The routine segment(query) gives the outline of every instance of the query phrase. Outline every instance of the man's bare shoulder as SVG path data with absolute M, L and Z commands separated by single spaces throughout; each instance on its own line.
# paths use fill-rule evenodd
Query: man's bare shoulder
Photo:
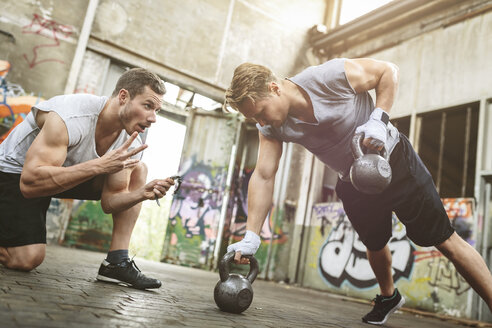
M 38 111 L 36 118 L 36 122 L 38 126 L 43 132 L 42 136 L 48 144 L 52 145 L 54 144 L 58 145 L 59 144 L 68 145 L 68 133 L 65 124 L 63 120 L 56 112 L 52 111 Z
M 35 119 L 36 123 L 40 129 L 42 129 L 48 119 L 54 124 L 56 125 L 61 123 L 62 124 L 63 124 L 63 120 L 61 118 L 56 112 L 52 111 L 45 111 L 39 110 L 36 115 Z

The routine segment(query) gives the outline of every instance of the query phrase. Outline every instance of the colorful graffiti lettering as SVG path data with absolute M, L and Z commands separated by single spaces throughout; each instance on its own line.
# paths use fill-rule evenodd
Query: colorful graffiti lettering
M 415 251 L 414 253 L 416 257 L 415 262 L 425 261 L 428 269 L 426 276 L 429 277 L 428 282 L 430 286 L 441 288 L 447 291 L 454 291 L 459 296 L 471 288 L 466 281 L 456 270 L 450 261 L 445 258 L 440 252 L 434 249 L 427 250 Z
M 32 60 L 28 58 L 27 54 L 23 54 L 24 59 L 27 61 L 31 69 L 42 63 L 51 62 L 57 62 L 65 65 L 64 61 L 54 58 L 50 58 L 39 60 L 38 57 L 38 49 L 46 47 L 56 47 L 60 46 L 59 37 L 69 37 L 72 33 L 72 27 L 67 25 L 60 24 L 53 20 L 44 18 L 37 14 L 33 14 L 32 22 L 22 28 L 22 34 L 35 34 L 55 41 L 51 43 L 45 43 L 34 46 L 32 50 L 33 54 Z
M 303 283 L 320 288 L 343 293 L 347 287 L 353 295 L 359 295 L 365 297 L 371 297 L 378 286 L 366 255 L 366 249 L 359 239 L 345 214 L 341 203 L 322 203 L 314 206 L 312 221 L 312 244 L 318 250 L 311 253 L 305 274 L 315 281 Z M 393 214 L 393 235 L 388 245 L 392 254 L 393 277 L 398 288 L 407 295 L 409 304 L 427 309 L 434 309 L 438 307 L 444 311 L 451 308 L 461 311 L 466 311 L 466 299 L 471 288 L 465 280 L 457 271 L 452 262 L 434 247 L 420 247 L 407 239 L 405 227 Z M 476 242 L 473 238 L 474 200 L 466 198 L 460 199 L 442 199 L 443 203 L 450 220 L 458 233 L 472 245 Z
M 346 281 L 350 283 L 357 288 L 368 288 L 378 284 L 366 255 L 366 248 L 351 225 L 341 206 L 338 203 L 329 204 L 323 209 L 318 208 L 315 213 L 322 216 L 318 218 L 322 221 L 321 229 L 323 236 L 325 227 L 328 224 L 334 225 L 328 236 L 319 253 L 319 269 L 322 276 L 327 282 L 334 286 L 339 287 Z M 406 237 L 405 229 L 394 229 L 393 235 L 389 243 L 389 247 L 394 259 L 392 263 L 394 280 L 396 281 L 402 278 L 409 278 L 411 273 L 414 260 L 414 248 L 410 242 Z M 394 218 L 393 225 L 399 225 Z
M 1 144 L 18 124 L 19 124 L 24 120 L 31 110 L 32 106 L 43 100 L 42 98 L 30 96 L 26 96 L 23 88 L 19 85 L 7 82 L 6 77 L 11 67 L 9 62 L 7 61 L 0 60 L 0 141 Z

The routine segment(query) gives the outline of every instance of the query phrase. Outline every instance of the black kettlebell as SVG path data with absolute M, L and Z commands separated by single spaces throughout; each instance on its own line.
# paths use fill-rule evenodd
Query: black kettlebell
M 219 269 L 220 279 L 216 285 L 214 291 L 214 299 L 218 307 L 223 311 L 233 313 L 240 313 L 246 310 L 251 304 L 253 297 L 253 292 L 252 285 L 259 271 L 257 260 L 252 256 L 242 256 L 250 259 L 250 270 L 246 278 L 239 274 L 229 274 L 229 268 L 230 262 L 234 260 L 235 250 L 224 255 L 219 264 Z
M 390 184 L 392 177 L 392 171 L 389 162 L 389 158 L 387 150 L 383 147 L 380 154 L 364 154 L 362 150 L 363 133 L 357 133 L 352 139 L 351 149 L 354 156 L 354 161 L 350 169 L 350 179 L 354 187 L 360 192 L 368 194 L 379 194 Z

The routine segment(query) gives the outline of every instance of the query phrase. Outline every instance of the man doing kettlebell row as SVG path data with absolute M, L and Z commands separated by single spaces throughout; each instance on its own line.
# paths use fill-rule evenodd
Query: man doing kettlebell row
M 392 214 L 393 210 L 406 228 L 408 237 L 419 246 L 434 246 L 453 262 L 459 272 L 492 309 L 492 277 L 484 261 L 475 249 L 457 235 L 450 223 L 431 176 L 405 136 L 390 123 L 388 114 L 393 104 L 398 84 L 398 68 L 392 63 L 369 59 L 333 59 L 321 65 L 307 68 L 292 78 L 280 80 L 266 67 L 260 65 L 245 63 L 236 68 L 231 84 L 225 95 L 227 104 L 247 117 L 256 120 L 259 131 L 259 153 L 256 167 L 248 185 L 248 211 L 247 230 L 244 239 L 228 247 L 228 251 L 236 251 L 235 261 L 239 263 L 248 263 L 241 255 L 254 255 L 260 244 L 260 230 L 271 206 L 275 177 L 282 151 L 282 142 L 294 142 L 304 146 L 324 163 L 339 173 L 336 192 L 341 199 L 347 216 L 367 249 L 367 256 L 379 284 L 381 295 L 376 295 L 374 308 L 361 319 L 369 324 L 383 324 L 390 314 L 402 306 L 405 300 L 394 286 L 391 263 L 391 254 L 387 244 L 392 234 Z M 354 133 L 364 133 L 363 145 L 372 150 L 380 150 L 384 147 L 389 153 L 393 177 L 388 187 L 380 194 L 372 195 L 361 193 L 353 187 L 348 175 L 353 159 L 350 144 Z M 376 98 L 375 105 L 368 91 L 375 88 Z

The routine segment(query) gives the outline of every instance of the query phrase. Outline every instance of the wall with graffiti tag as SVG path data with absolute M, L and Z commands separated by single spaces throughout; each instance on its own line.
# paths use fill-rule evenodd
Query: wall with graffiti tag
M 227 173 L 223 167 L 208 165 L 202 162 L 197 162 L 191 159 L 182 174 L 183 182 L 177 194 L 174 198 L 171 207 L 164 245 L 163 255 L 166 260 L 172 262 L 187 263 L 193 266 L 205 265 L 208 261 L 213 252 L 217 233 L 218 223 L 222 202 L 222 196 L 223 182 Z
M 0 32 L 0 53 L 3 59 L 11 62 L 13 68 L 10 78 L 11 82 L 21 84 L 25 89 L 48 98 L 63 93 L 71 65 L 89 1 L 88 0 L 74 1 L 8 1 L 2 1 L 1 9 Z
M 308 229 L 309 246 L 303 272 L 302 285 L 360 298 L 371 299 L 380 291 L 366 255 L 366 249 L 351 225 L 343 209 L 342 203 L 336 203 L 321 203 L 314 206 L 311 223 Z M 389 244 L 393 259 L 392 263 L 393 275 L 396 286 L 406 298 L 406 306 L 429 311 L 461 317 L 469 317 L 468 296 L 471 288 L 457 272 L 452 263 L 433 247 L 420 247 L 406 237 L 405 227 L 393 213 L 393 234 Z M 443 199 L 443 203 L 450 219 L 458 234 L 474 247 L 475 243 L 473 229 L 473 199 L 465 198 Z
M 63 244 L 67 246 L 91 250 L 98 251 L 105 251 L 109 250 L 111 239 L 113 222 L 112 221 L 112 216 L 103 212 L 100 205 L 100 201 L 86 200 L 74 200 L 71 216 L 65 234 Z
M 281 219 L 283 213 L 274 203 L 263 225 L 260 233 L 261 241 L 261 245 L 254 257 L 258 260 L 260 271 L 259 278 L 272 278 L 275 272 L 277 266 L 281 265 L 281 252 L 286 245 L 287 235 L 283 230 Z M 247 192 L 249 181 L 253 172 L 253 168 L 247 168 L 243 170 L 240 180 L 240 186 L 236 189 L 234 203 L 234 221 L 230 228 L 230 243 L 239 241 L 243 238 L 246 231 L 246 223 L 248 215 L 247 200 Z M 234 265 L 234 269 L 240 270 L 245 269 Z
M 223 249 L 220 255 L 225 254 L 225 247 L 242 239 L 246 231 L 246 225 L 248 214 L 248 190 L 249 182 L 253 173 L 258 155 L 258 145 L 259 143 L 258 132 L 254 124 L 249 123 L 245 123 L 238 145 L 238 155 L 236 159 L 236 164 L 231 187 L 231 198 L 229 204 L 231 211 L 227 216 L 225 224 Z M 286 262 L 284 258 L 289 249 L 288 240 L 288 224 L 286 227 L 285 210 L 277 205 L 274 201 L 260 232 L 261 244 L 254 257 L 258 260 L 260 271 L 258 277 L 264 279 L 284 280 Z M 237 265 L 231 264 L 231 271 L 243 273 L 247 273 L 249 267 L 241 265 Z
M 183 180 L 180 189 L 173 199 L 169 216 L 162 253 L 162 261 L 197 267 L 207 268 L 211 266 L 218 232 L 218 227 L 226 185 L 226 181 L 232 146 L 234 144 L 237 126 L 237 121 L 232 118 L 227 118 L 207 113 L 195 112 L 187 123 L 187 133 L 185 139 L 179 173 Z M 228 206 L 227 218 L 231 215 L 231 206 Z

